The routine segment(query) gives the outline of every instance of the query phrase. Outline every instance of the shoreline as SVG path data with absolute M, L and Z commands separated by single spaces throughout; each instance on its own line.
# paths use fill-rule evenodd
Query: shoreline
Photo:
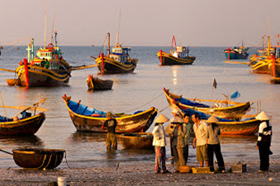
M 164 174 L 155 174 L 154 169 L 154 163 L 141 163 L 137 162 L 137 164 L 117 162 L 91 167 L 64 167 L 51 170 L 25 169 L 19 167 L 17 168 L 0 168 L 0 172 L 1 176 L 0 185 L 56 185 L 57 179 L 59 177 L 66 177 L 67 185 L 160 185 L 214 185 L 280 185 L 280 163 L 274 162 L 270 164 L 270 171 L 262 173 L 258 173 L 259 166 L 258 162 L 247 162 L 247 172 L 241 173 L 231 173 L 227 172 L 223 173 L 207 173 L 203 174 L 183 173 L 173 173 L 175 169 L 175 166 L 168 163 L 166 168 L 172 173 Z M 230 165 L 227 161 L 226 163 L 226 170 L 229 170 Z M 274 179 L 271 181 L 268 179 Z

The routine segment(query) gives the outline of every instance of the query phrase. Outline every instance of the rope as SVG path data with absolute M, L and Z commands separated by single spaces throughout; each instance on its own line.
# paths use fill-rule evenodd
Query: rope
M 130 111 L 139 110 L 137 109 L 141 108 L 149 103 L 153 101 L 159 97 L 163 94 L 165 93 L 163 92 L 151 100 L 144 104 L 134 109 L 130 110 Z M 129 112 L 129 111 L 125 111 L 128 112 Z
M 161 110 L 157 112 L 161 112 L 160 113 L 165 110 L 165 109 L 169 107 L 169 105 L 167 106 Z
M 47 112 L 49 110 L 58 104 L 62 101 L 63 101 L 63 99 L 53 105 L 49 108 L 48 107 Z
M 66 163 L 69 169 L 70 168 L 71 168 L 68 163 L 66 156 L 66 150 L 65 153 L 65 157 Z

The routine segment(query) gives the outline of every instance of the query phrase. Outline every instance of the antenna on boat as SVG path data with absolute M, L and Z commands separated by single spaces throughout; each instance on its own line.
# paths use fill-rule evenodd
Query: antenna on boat
M 46 18 L 47 20 L 46 16 L 47 8 L 46 7 L 46 3 L 45 6 L 45 23 L 44 28 L 45 26 L 44 31 L 44 49 L 46 45 L 46 20 L 47 22 Z
M 51 43 L 53 43 L 53 35 L 54 31 L 53 33 L 54 29 L 54 25 L 55 17 L 55 13 L 54 11 L 53 20 L 52 26 L 51 39 Z
M 109 31 L 107 37 L 108 35 L 108 47 L 107 52 L 108 50 L 108 56 L 110 53 L 110 34 Z
M 118 31 L 116 37 L 116 46 L 119 45 L 118 38 L 119 40 L 119 36 L 120 22 L 121 15 L 121 11 L 120 9 L 119 16 L 118 27 Z

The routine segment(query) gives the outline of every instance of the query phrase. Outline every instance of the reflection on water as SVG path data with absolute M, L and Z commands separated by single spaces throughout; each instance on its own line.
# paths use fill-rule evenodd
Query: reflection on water
M 91 142 L 105 142 L 106 140 L 106 133 L 100 133 L 88 132 L 84 132 L 76 131 L 75 133 L 71 134 L 70 139 L 73 140 L 71 141 L 76 143 Z
M 0 144 L 3 145 L 17 147 L 21 148 L 28 147 L 30 148 L 36 146 L 34 147 L 43 148 L 44 146 L 44 144 L 40 138 L 34 135 L 30 136 L 0 136 Z

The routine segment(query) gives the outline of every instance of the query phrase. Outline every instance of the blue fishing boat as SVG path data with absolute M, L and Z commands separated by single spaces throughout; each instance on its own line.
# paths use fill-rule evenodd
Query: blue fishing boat
M 242 46 L 230 48 L 225 49 L 224 52 L 225 55 L 227 59 L 247 59 L 249 55 L 250 54 L 246 52 L 250 49 L 248 47 L 244 47 L 242 44 Z

